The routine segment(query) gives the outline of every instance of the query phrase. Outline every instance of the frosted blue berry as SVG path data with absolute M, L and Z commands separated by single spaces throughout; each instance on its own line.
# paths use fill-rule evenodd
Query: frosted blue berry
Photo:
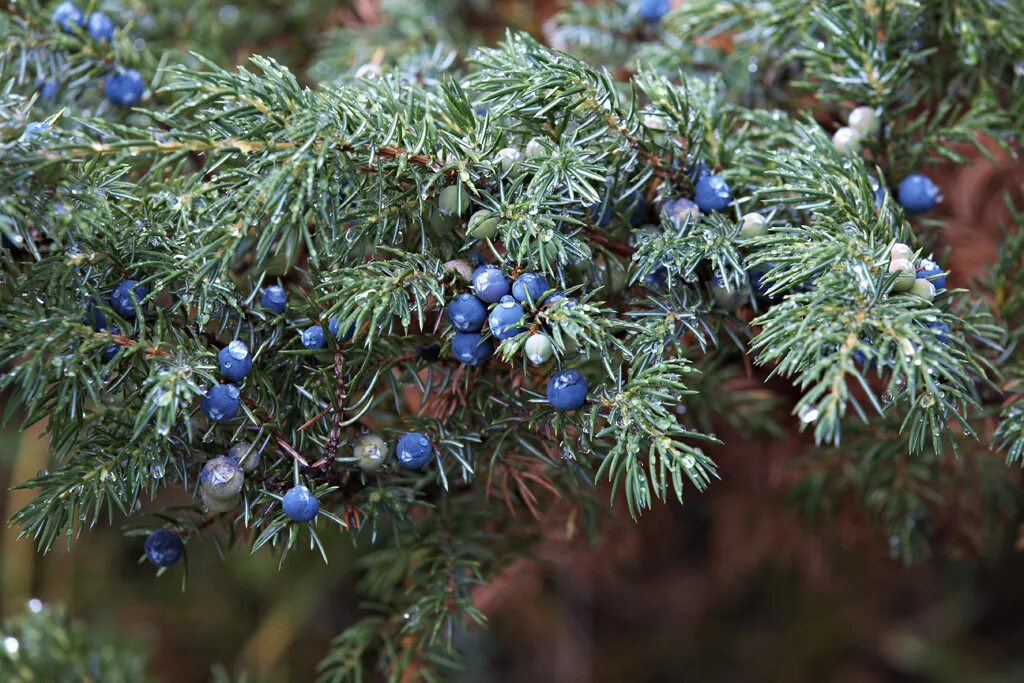
M 20 138 L 21 141 L 25 143 L 31 142 L 35 139 L 47 133 L 50 129 L 50 124 L 43 122 L 31 122 L 26 125 Z
M 568 301 L 567 297 L 560 291 L 554 291 L 545 299 L 544 306 L 547 307 L 553 305 L 561 301 Z
M 199 479 L 201 492 L 204 496 L 217 501 L 231 501 L 239 494 L 244 483 L 244 473 L 236 460 L 230 457 L 218 456 L 208 461 L 201 471 Z
M 97 304 L 94 297 L 90 296 L 86 309 L 86 313 L 82 317 L 82 323 L 89 325 L 96 331 L 106 330 L 107 322 L 104 314 Z
M 700 210 L 704 212 L 719 211 L 728 207 L 732 199 L 731 191 L 726 181 L 719 176 L 707 175 L 698 180 L 695 186 L 695 200 Z
M 220 350 L 217 355 L 219 369 L 222 376 L 230 382 L 237 383 L 245 379 L 251 371 L 253 366 L 252 358 L 245 343 L 236 339 Z
M 104 95 L 108 101 L 117 106 L 124 107 L 129 107 L 138 103 L 145 90 L 145 82 L 138 71 L 134 69 L 128 69 L 121 72 L 113 73 L 104 78 Z
M 200 407 L 209 420 L 216 422 L 223 422 L 228 421 L 236 417 L 240 406 L 239 389 L 232 384 L 218 384 L 209 388 L 201 400 Z
M 637 0 L 636 5 L 638 15 L 646 22 L 655 23 L 659 22 L 670 10 L 670 0 Z
M 926 322 L 925 326 L 933 330 L 936 338 L 941 344 L 947 344 L 951 341 L 949 336 L 951 329 L 948 324 L 940 321 L 935 321 L 931 322 Z
M 80 27 L 84 25 L 85 21 L 84 14 L 72 3 L 66 1 L 57 6 L 53 11 L 51 15 L 51 20 L 61 28 L 64 32 L 71 32 L 75 26 Z
M 306 486 L 300 485 L 287 490 L 282 500 L 282 512 L 290 519 L 297 522 L 307 522 L 315 518 L 319 511 L 319 502 Z
M 484 304 L 475 295 L 468 293 L 463 293 L 455 297 L 446 307 L 446 314 L 455 329 L 460 332 L 480 332 L 487 317 L 487 310 Z
M 462 364 L 476 366 L 485 361 L 492 355 L 494 348 L 491 339 L 483 339 L 479 332 L 455 333 L 451 346 L 451 355 Z
M 178 534 L 166 529 L 159 529 L 149 534 L 144 544 L 145 555 L 151 563 L 159 567 L 170 567 L 179 561 L 184 551 L 184 546 Z
M 103 348 L 102 353 L 102 358 L 105 362 L 109 362 L 121 351 L 121 346 L 117 343 L 113 343 Z M 116 326 L 112 326 L 109 331 L 113 335 L 119 334 L 119 330 Z
M 493 337 L 499 341 L 509 338 L 526 331 L 526 328 L 519 325 L 525 314 L 524 308 L 511 296 L 503 296 L 498 305 L 493 309 L 488 317 L 488 325 Z
M 303 330 L 301 334 L 301 341 L 304 348 L 311 350 L 323 349 L 326 345 L 326 338 L 323 329 L 318 325 L 312 325 Z
M 927 279 L 934 285 L 935 289 L 940 290 L 946 288 L 946 275 L 940 266 L 930 259 L 921 259 L 917 269 L 917 273 L 916 277 L 919 279 Z
M 543 304 L 542 297 L 549 288 L 547 280 L 541 273 L 535 272 L 524 272 L 515 280 L 512 286 L 512 295 L 517 301 L 525 303 L 529 300 L 538 305 Z
M 329 318 L 328 325 L 328 330 L 331 336 L 340 341 L 347 341 L 353 337 L 355 330 L 355 324 L 352 325 L 341 335 L 341 321 L 337 318 L 333 316 Z
M 274 313 L 280 315 L 284 314 L 287 306 L 287 294 L 283 287 L 279 285 L 271 285 L 262 290 L 260 298 L 260 305 Z
M 433 455 L 433 448 L 427 436 L 418 432 L 410 432 L 402 435 L 398 440 L 396 447 L 396 456 L 401 464 L 408 469 L 421 469 L 429 463 Z
M 114 23 L 106 14 L 99 12 L 94 12 L 88 18 L 86 26 L 88 35 L 95 41 L 111 41 L 114 33 Z
M 128 320 L 136 318 L 136 311 L 135 304 L 140 304 L 146 296 L 148 292 L 146 287 L 135 280 L 123 280 L 114 289 L 111 294 L 110 299 L 112 308 L 122 317 Z
M 484 265 L 475 270 L 472 277 L 472 287 L 476 296 L 485 303 L 495 303 L 510 292 L 509 282 L 504 273 L 497 267 L 493 265 Z
M 550 378 L 548 382 L 546 392 L 549 403 L 558 411 L 571 411 L 580 408 L 585 402 L 588 390 L 588 385 L 585 379 L 577 369 L 568 369 L 557 373 Z
M 253 470 L 258 466 L 261 456 L 261 451 L 257 449 L 248 441 L 239 441 L 231 446 L 226 457 L 235 461 L 243 472 L 249 472 Z
M 695 186 L 703 179 L 711 175 L 710 170 L 703 159 L 699 159 L 696 163 L 692 164 L 687 171 L 687 174 L 691 181 Z
M 931 179 L 922 174 L 912 174 L 903 179 L 899 184 L 897 195 L 899 203 L 908 213 L 915 214 L 927 211 L 934 207 L 939 200 L 939 189 Z
M 681 225 L 685 222 L 693 223 L 700 219 L 701 213 L 697 203 L 691 200 L 684 198 L 666 201 L 663 205 L 663 211 L 674 224 Z
M 39 95 L 43 100 L 52 102 L 56 100 L 59 94 L 60 88 L 60 83 L 55 79 L 47 79 L 40 84 L 39 89 Z

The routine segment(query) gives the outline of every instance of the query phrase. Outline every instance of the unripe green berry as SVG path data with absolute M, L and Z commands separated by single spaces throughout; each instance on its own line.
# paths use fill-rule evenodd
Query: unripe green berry
M 468 209 L 470 202 L 468 191 L 460 185 L 456 184 L 444 188 L 439 195 L 438 205 L 442 214 L 449 215 L 460 215 Z
M 228 512 L 236 508 L 240 501 L 240 496 L 236 496 L 222 500 L 208 495 L 207 491 L 201 491 L 200 495 L 202 503 L 209 513 L 223 513 Z
M 229 450 L 228 457 L 233 458 L 244 472 L 249 472 L 253 470 L 258 466 L 260 459 L 260 452 L 254 448 L 250 442 L 246 441 L 241 441 L 234 444 Z
M 916 281 L 916 271 L 910 261 L 905 259 L 893 259 L 889 265 L 888 271 L 891 273 L 899 273 L 892 291 L 899 292 L 906 292 L 910 291 Z
M 553 351 L 550 339 L 545 334 L 535 333 L 528 338 L 524 345 L 524 352 L 531 363 L 535 365 L 540 365 L 547 361 L 551 356 Z
M 471 235 L 480 239 L 489 239 L 494 237 L 497 233 L 499 218 L 491 211 L 486 209 L 482 209 L 472 214 L 469 220 L 468 229 Z
M 839 152 L 844 154 L 856 152 L 860 147 L 861 142 L 860 133 L 856 130 L 850 127 L 840 127 L 834 134 L 832 139 L 833 147 Z
M 499 150 L 497 154 L 497 158 L 501 165 L 502 172 L 508 174 L 513 168 L 520 157 L 520 151 L 514 147 L 510 147 Z
M 459 259 L 455 259 L 444 262 L 444 267 L 457 273 L 469 282 L 472 278 L 473 267 L 467 261 Z
M 896 243 L 891 248 L 890 252 L 892 261 L 901 259 L 906 260 L 910 260 L 913 256 L 914 252 L 908 245 L 900 243 Z
M 910 290 L 911 293 L 928 301 L 932 301 L 936 295 L 936 289 L 933 283 L 926 279 L 922 278 L 916 278 Z
M 742 238 L 750 238 L 764 235 L 767 231 L 767 221 L 760 213 L 752 212 L 744 215 L 742 219 L 743 222 L 738 235 Z
M 380 468 L 388 454 L 388 448 L 386 442 L 381 437 L 374 434 L 367 434 L 356 440 L 354 447 L 354 455 L 361 469 L 368 472 L 376 471 Z
M 527 144 L 525 148 L 525 156 L 528 158 L 536 158 L 544 155 L 545 151 L 544 148 L 539 141 L 535 139 L 531 139 Z

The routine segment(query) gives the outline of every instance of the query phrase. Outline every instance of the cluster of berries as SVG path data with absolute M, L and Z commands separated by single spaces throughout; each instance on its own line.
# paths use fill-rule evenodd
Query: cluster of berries
M 75 5 L 68 0 L 58 5 L 52 13 L 51 20 L 62 30 L 68 33 L 84 32 L 88 37 L 97 42 L 111 42 L 115 29 L 113 21 L 103 12 L 93 12 L 87 16 Z M 116 67 L 114 71 L 106 76 L 103 83 L 104 95 L 107 100 L 116 106 L 127 107 L 135 105 L 141 98 L 145 90 L 145 82 L 138 70 Z M 45 99 L 55 99 L 60 84 L 53 80 L 42 83 L 41 94 Z
M 138 307 L 145 298 L 148 292 L 146 287 L 137 281 L 128 279 L 118 283 L 104 302 L 126 321 L 134 321 L 137 315 Z M 82 318 L 82 322 L 91 326 L 97 332 L 105 331 L 112 335 L 119 335 L 121 330 L 115 325 L 108 325 L 106 317 L 94 299 L 90 298 L 86 311 Z M 108 362 L 114 358 L 121 348 L 119 344 L 113 343 L 104 348 L 102 352 L 103 360 Z
M 946 278 L 944 271 L 932 259 L 922 258 L 916 266 L 913 262 L 914 251 L 905 244 L 897 243 L 891 248 L 888 272 L 898 274 L 892 291 L 903 293 L 909 292 L 930 302 L 935 298 L 937 291 L 945 288 Z

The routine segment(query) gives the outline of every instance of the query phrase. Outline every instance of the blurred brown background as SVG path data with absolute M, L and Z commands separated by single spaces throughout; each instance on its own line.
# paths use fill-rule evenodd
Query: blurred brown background
M 942 682 L 1024 682 L 1024 555 L 1015 524 L 989 544 L 939 537 L 932 558 L 909 568 L 890 559 L 886 540 L 875 533 L 857 506 L 844 505 L 838 521 L 810 529 L 785 501 L 794 474 L 788 466 L 807 448 L 807 437 L 751 442 L 723 430 L 718 432 L 728 446 L 710 450 L 723 478 L 702 495 L 690 493 L 684 506 L 663 505 L 634 524 L 620 504 L 603 540 L 596 547 L 553 530 L 532 561 L 517 562 L 476 596 L 491 621 L 489 630 L 466 633 L 462 644 L 470 656 L 465 681 L 653 682 L 678 680 L 854 683 L 915 681 Z M 155 673 L 164 681 L 179 683 L 206 681 L 213 662 L 262 674 L 267 681 L 308 681 L 330 638 L 356 618 L 351 542 L 341 537 L 330 538 L 330 566 L 308 552 L 295 553 L 280 570 L 274 556 L 238 552 L 221 561 L 211 543 L 189 544 L 189 584 L 183 594 L 175 571 L 158 581 L 149 565 L 138 565 L 142 544 L 126 542 L 116 526 L 86 532 L 69 553 L 61 546 L 46 556 L 37 555 L 30 541 L 17 541 L 18 529 L 4 528 L 0 540 L 0 613 L 20 613 L 29 597 L 68 605 L 74 615 L 137 637 L 152 647 Z M 929 169 L 942 186 L 946 201 L 935 215 L 950 221 L 938 242 L 950 251 L 951 284 L 963 287 L 993 259 L 1006 212 L 1003 194 L 1021 189 L 1024 169 L 1018 161 L 999 155 L 1000 163 Z M 10 425 L 0 432 L 0 512 L 6 520 L 30 495 L 7 490 L 47 466 L 39 426 L 19 436 Z M 552 10 L 553 2 L 496 2 L 501 15 L 536 29 Z M 170 495 L 146 507 L 153 510 L 176 499 Z

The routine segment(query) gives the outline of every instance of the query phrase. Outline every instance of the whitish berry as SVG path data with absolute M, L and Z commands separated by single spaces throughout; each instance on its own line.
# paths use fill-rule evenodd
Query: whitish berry
M 441 190 L 438 201 L 438 207 L 442 214 L 447 215 L 460 215 L 468 209 L 470 202 L 468 191 L 460 184 L 448 186 Z
M 253 364 L 252 358 L 245 343 L 237 339 L 232 341 L 217 353 L 218 367 L 222 376 L 230 382 L 236 383 L 244 380 L 252 370 Z
M 931 179 L 922 174 L 912 174 L 903 179 L 899 185 L 897 194 L 899 202 L 908 213 L 915 214 L 927 211 L 934 207 L 940 199 L 939 189 Z
M 917 278 L 913 283 L 910 292 L 915 295 L 928 301 L 932 301 L 936 295 L 936 288 L 928 279 Z
M 228 452 L 228 457 L 234 460 L 244 472 L 249 472 L 255 470 L 259 464 L 261 457 L 261 452 L 253 446 L 253 444 L 247 441 L 240 441 L 232 445 Z
M 856 129 L 846 126 L 844 126 L 835 131 L 832 138 L 833 147 L 839 152 L 844 154 L 856 152 L 860 148 L 861 140 L 860 134 Z
M 497 160 L 501 163 L 502 172 L 507 174 L 512 170 L 521 155 L 519 150 L 513 147 L 510 147 L 499 150 L 497 154 Z
M 862 135 L 867 135 L 876 131 L 879 123 L 877 114 L 873 108 L 866 106 L 860 106 L 853 109 L 850 113 L 848 119 L 848 125 Z
M 223 422 L 228 421 L 236 417 L 240 406 L 239 389 L 232 384 L 220 384 L 210 387 L 202 398 L 200 404 L 201 409 L 210 421 L 217 422 Z
M 587 381 L 577 369 L 568 369 L 557 373 L 549 379 L 546 392 L 549 403 L 558 411 L 571 411 L 580 408 L 585 402 L 588 390 Z
M 898 275 L 893 288 L 894 292 L 906 292 L 910 291 L 916 280 L 916 271 L 909 260 L 901 259 L 893 259 L 889 265 L 888 271 L 891 273 L 897 273 Z
M 488 317 L 488 325 L 493 337 L 499 341 L 512 337 L 526 331 L 520 324 L 525 314 L 524 308 L 511 296 L 504 296 L 498 305 L 493 309 Z
M 421 469 L 429 463 L 433 455 L 433 448 L 429 439 L 425 434 L 417 432 L 410 432 L 402 435 L 396 445 L 396 457 L 403 466 L 409 469 Z
M 236 460 L 230 457 L 220 456 L 208 461 L 204 466 L 199 476 L 200 489 L 206 496 L 215 500 L 226 500 L 235 498 L 241 490 L 244 483 L 244 473 Z
M 377 470 L 382 466 L 387 454 L 387 445 L 383 438 L 374 434 L 367 434 L 362 436 L 355 442 L 354 449 L 354 455 L 361 469 L 368 472 Z
M 140 73 L 134 69 L 128 69 L 123 71 L 110 74 L 104 80 L 104 95 L 108 101 L 117 106 L 124 107 L 129 107 L 138 103 L 145 90 L 145 82 Z
M 908 260 L 912 259 L 914 252 L 909 246 L 901 243 L 895 243 L 890 250 L 891 260 Z
M 553 350 L 550 339 L 544 334 L 536 333 L 529 337 L 524 345 L 524 352 L 529 361 L 535 365 L 540 365 L 546 362 L 552 356 Z
M 451 355 L 462 364 L 474 367 L 485 361 L 493 354 L 494 346 L 491 339 L 484 339 L 479 332 L 455 333 L 451 346 Z
M 271 285 L 262 290 L 260 298 L 260 305 L 265 308 L 274 313 L 280 315 L 284 314 L 287 306 L 287 294 L 284 288 L 279 285 Z
M 134 280 L 124 280 L 117 285 L 111 294 L 110 299 L 112 308 L 123 318 L 130 320 L 136 318 L 136 304 L 140 304 L 147 294 L 147 288 Z
M 494 303 L 510 293 L 510 285 L 504 273 L 497 267 L 493 265 L 487 265 L 477 268 L 474 272 L 472 278 L 472 286 L 476 296 L 485 303 Z
M 184 546 L 178 534 L 166 529 L 159 529 L 149 534 L 144 544 L 144 551 L 147 558 L 152 564 L 161 567 L 171 566 L 179 561 L 184 551 Z
M 301 334 L 301 342 L 304 348 L 308 350 L 316 350 L 325 348 L 326 344 L 326 337 L 322 328 L 320 325 L 311 325 L 303 330 Z
M 767 233 L 767 222 L 764 216 L 759 213 L 753 212 L 745 214 L 742 218 L 742 225 L 739 232 L 740 238 L 748 238 L 761 236 Z
M 525 147 L 524 151 L 526 158 L 536 158 L 545 155 L 545 150 L 542 144 L 536 139 L 531 139 Z
M 543 303 L 542 298 L 545 293 L 549 290 L 549 285 L 545 277 L 540 272 L 524 272 L 513 282 L 511 290 L 513 296 L 517 301 L 525 303 L 531 302 L 537 305 Z
M 726 181 L 719 176 L 707 175 L 700 179 L 695 186 L 695 201 L 702 212 L 709 212 L 723 210 L 729 206 L 732 198 L 730 189 Z
M 306 486 L 299 485 L 288 490 L 282 500 L 282 512 L 290 519 L 297 522 L 307 522 L 315 518 L 319 511 L 319 503 Z
M 673 200 L 669 200 L 664 203 L 663 208 L 664 213 L 676 224 L 681 225 L 687 221 L 691 223 L 698 221 L 701 216 L 701 212 L 696 202 L 685 198 L 681 198 Z
M 468 228 L 469 234 L 480 239 L 489 239 L 494 237 L 497 233 L 499 218 L 492 211 L 485 209 L 474 212 L 468 221 Z
M 480 332 L 487 317 L 487 308 L 477 297 L 469 293 L 464 293 L 456 296 L 446 307 L 446 314 L 455 329 L 460 332 Z

